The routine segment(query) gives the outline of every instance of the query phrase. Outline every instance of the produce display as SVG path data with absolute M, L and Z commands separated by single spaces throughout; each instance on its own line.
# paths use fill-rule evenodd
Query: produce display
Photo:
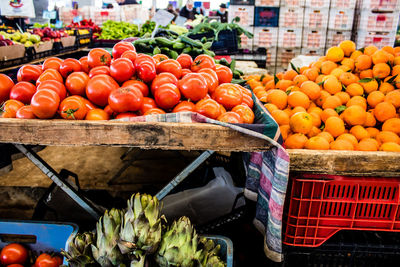
M 122 40 L 131 37 L 141 37 L 146 34 L 150 35 L 155 28 L 155 22 L 150 21 L 146 21 L 140 28 L 135 24 L 130 23 L 121 21 L 117 22 L 117 21 L 108 20 L 102 24 L 101 30 L 101 34 L 95 34 L 95 36 L 98 36 L 98 39 L 111 40 Z
M 37 33 L 32 34 L 28 32 L 21 33 L 17 31 L 11 34 L 5 33 L 7 32 L 0 31 L 0 46 L 7 46 L 15 44 L 22 44 L 26 46 L 24 47 L 30 47 L 42 41 L 47 41 L 42 39 L 40 35 L 36 34 Z
M 56 30 L 52 29 L 48 27 L 43 27 L 45 28 L 35 28 L 32 30 L 31 30 L 34 35 L 38 35 L 41 39 L 41 41 L 48 41 L 52 40 L 55 42 L 60 42 L 61 39 L 59 38 L 63 37 L 67 37 L 69 35 L 68 34 L 64 29 Z
M 220 246 L 215 244 L 212 240 L 199 237 L 191 223 L 187 217 L 181 217 L 168 226 L 165 218 L 161 213 L 162 203 L 155 197 L 149 195 L 136 193 L 128 200 L 126 210 L 113 209 L 106 211 L 97 223 L 95 231 L 78 234 L 68 245 L 68 251 L 62 252 L 70 266 L 131 266 L 135 267 L 148 266 L 158 266 L 162 267 L 173 266 L 184 266 L 215 267 L 226 266 L 219 256 Z
M 90 19 L 88 20 L 85 19 L 79 22 L 72 22 L 67 26 L 66 27 L 68 28 L 75 29 L 91 29 L 93 34 L 97 34 L 101 33 L 101 28 L 97 25 Z M 87 30 L 87 34 L 88 33 L 90 32 Z
M 279 125 L 285 144 L 286 148 L 297 149 L 339 150 L 384 151 L 391 151 L 400 152 L 400 51 L 400 47 L 391 47 L 387 46 L 380 49 L 372 45 L 356 50 L 356 45 L 351 41 L 345 40 L 336 47 L 329 48 L 324 56 L 307 66 L 299 68 L 293 65 L 291 70 L 274 75 L 254 76 L 247 77 L 248 83 L 256 96 L 260 99 Z
M 79 59 L 68 58 L 64 60 L 55 57 L 47 59 L 40 65 L 25 65 L 18 70 L 16 83 L 4 74 L 0 74 L 0 102 L 4 102 L 2 118 L 44 119 L 59 118 L 74 120 L 107 120 L 113 118 L 133 117 L 142 115 L 161 114 L 168 112 L 179 112 L 186 111 L 197 112 L 207 117 L 228 123 L 253 123 L 254 119 L 252 94 L 249 90 L 237 84 L 231 84 L 233 76 L 231 69 L 220 64 L 216 64 L 213 58 L 204 54 L 198 56 L 193 60 L 189 54 L 180 54 L 176 59 L 169 59 L 166 55 L 158 54 L 153 56 L 137 53 L 131 42 L 119 42 L 112 48 L 112 55 L 106 50 L 99 48 L 94 48 L 86 56 Z
M 20 244 L 16 243 L 10 243 L 1 249 L 0 256 L 0 260 L 1 266 L 18 267 L 22 267 L 26 266 L 33 267 L 57 267 L 62 265 L 62 257 L 57 255 L 52 252 L 44 252 L 39 255 L 32 251 L 31 251 L 24 246 Z

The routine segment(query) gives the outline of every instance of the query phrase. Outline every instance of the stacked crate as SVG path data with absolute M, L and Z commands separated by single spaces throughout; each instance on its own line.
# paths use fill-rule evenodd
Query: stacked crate
M 400 0 L 363 0 L 357 3 L 356 18 L 356 30 L 354 30 L 357 47 L 364 47 L 372 44 L 380 48 L 384 46 L 393 46 L 394 44 L 400 11 Z
M 254 6 L 250 5 L 255 3 L 251 1 L 231 1 L 231 5 L 229 6 L 228 15 L 228 21 L 232 21 L 235 17 L 239 17 L 240 19 L 239 23 L 243 28 L 249 32 L 254 34 L 254 29 L 253 25 L 254 21 Z M 241 49 L 252 51 L 253 49 L 253 40 L 242 34 L 241 37 Z M 246 5 L 241 4 L 243 3 L 248 4 Z

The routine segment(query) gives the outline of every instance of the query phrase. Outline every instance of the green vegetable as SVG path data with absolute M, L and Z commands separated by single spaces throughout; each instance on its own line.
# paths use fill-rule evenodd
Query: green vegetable
M 200 42 L 196 40 L 194 40 L 186 36 L 179 36 L 179 38 L 182 42 L 190 45 L 196 48 L 203 48 L 203 44 Z
M 161 50 L 158 46 L 154 48 L 153 51 L 153 55 L 157 54 L 161 54 Z
M 109 20 L 105 22 L 104 22 L 102 26 L 102 31 L 99 37 L 99 39 L 110 40 L 121 40 L 130 37 L 138 36 L 139 34 L 138 26 L 137 25 L 126 22 L 120 21 L 122 22 L 111 21 L 113 20 Z
M 157 45 L 162 46 L 172 47 L 174 45 L 174 41 L 169 40 L 169 39 L 162 37 L 157 37 L 154 39 L 157 44 Z
M 176 50 L 180 50 L 184 49 L 186 45 L 183 43 L 179 41 L 175 41 L 173 45 L 173 49 Z
M 169 53 L 169 57 L 173 59 L 177 59 L 177 58 L 179 55 L 176 51 L 172 50 L 170 50 Z

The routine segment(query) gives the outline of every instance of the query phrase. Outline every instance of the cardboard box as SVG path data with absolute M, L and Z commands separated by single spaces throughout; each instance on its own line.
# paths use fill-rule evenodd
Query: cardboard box
M 47 51 L 52 50 L 53 46 L 53 42 L 51 41 L 46 41 L 40 44 L 34 45 L 35 52 L 38 53 L 44 52 Z
M 25 50 L 26 50 L 24 45 L 16 44 L 14 45 L 8 46 L 4 46 L 0 47 L 0 61 L 5 61 L 19 58 L 23 58 L 25 55 Z
M 61 41 L 62 43 L 64 48 L 66 47 L 70 47 L 75 45 L 75 44 L 76 37 L 74 36 L 69 36 L 67 37 L 61 37 Z

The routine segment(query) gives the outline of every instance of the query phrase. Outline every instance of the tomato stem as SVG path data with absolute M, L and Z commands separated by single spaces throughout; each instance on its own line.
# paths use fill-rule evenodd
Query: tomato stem
M 79 108 L 75 108 L 77 109 L 68 109 L 64 111 L 61 112 L 67 114 L 67 118 L 70 117 L 71 117 L 75 120 L 76 119 L 74 115 L 75 112 L 79 110 Z

